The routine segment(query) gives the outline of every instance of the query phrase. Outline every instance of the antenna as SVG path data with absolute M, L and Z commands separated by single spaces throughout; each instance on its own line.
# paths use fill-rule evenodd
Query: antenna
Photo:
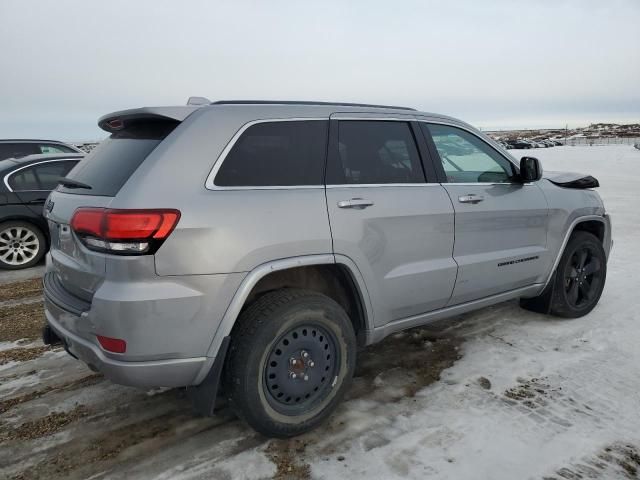
M 187 102 L 187 105 L 208 105 L 212 103 L 211 100 L 210 100 L 205 97 L 195 96 L 190 96 Z

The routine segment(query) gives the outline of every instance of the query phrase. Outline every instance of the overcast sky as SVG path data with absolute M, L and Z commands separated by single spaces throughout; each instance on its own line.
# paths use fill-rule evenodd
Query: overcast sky
M 88 1 L 84 0 L 0 0 L 0 137 L 48 137 L 74 141 L 104 138 L 96 123 L 98 117 L 110 111 L 148 105 L 183 104 L 191 94 L 216 99 L 286 99 L 327 100 L 404 105 L 460 117 L 481 128 L 577 126 L 599 121 L 640 122 L 640 0 L 559 0 L 337 1 L 271 0 L 248 2 L 129 0 Z

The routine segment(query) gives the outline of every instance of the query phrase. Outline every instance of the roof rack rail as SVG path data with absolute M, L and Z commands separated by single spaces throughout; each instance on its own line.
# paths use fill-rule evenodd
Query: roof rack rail
M 289 101 L 267 100 L 221 100 L 210 103 L 213 105 L 249 105 L 253 104 L 260 105 L 305 105 L 328 106 L 366 107 L 374 108 L 395 109 L 415 111 L 415 108 L 396 106 L 385 105 L 367 104 L 355 103 L 333 102 L 311 101 Z

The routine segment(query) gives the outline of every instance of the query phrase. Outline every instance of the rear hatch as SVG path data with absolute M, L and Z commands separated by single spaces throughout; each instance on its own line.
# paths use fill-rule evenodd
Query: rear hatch
M 149 254 L 154 252 L 127 250 L 127 244 L 124 249 L 112 249 L 115 244 L 100 240 L 100 234 L 91 235 L 101 229 L 103 224 L 100 215 L 104 216 L 113 200 L 122 187 L 149 155 L 184 118 L 145 113 L 142 109 L 115 113 L 100 120 L 100 126 L 112 134 L 73 169 L 51 194 L 45 205 L 44 212 L 48 222 L 51 236 L 50 261 L 45 278 L 45 285 L 49 291 L 64 300 L 63 305 L 75 307 L 66 309 L 73 311 L 88 309 L 94 293 L 105 278 L 107 255 Z M 79 220 L 78 209 L 87 215 Z

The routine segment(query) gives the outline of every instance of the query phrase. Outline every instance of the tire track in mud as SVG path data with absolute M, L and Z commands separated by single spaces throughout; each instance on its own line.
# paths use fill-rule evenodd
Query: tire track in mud
M 40 356 L 46 352 L 52 350 L 50 346 L 38 346 L 34 347 L 18 347 L 5 350 L 0 350 L 0 365 L 12 362 L 22 362 L 32 360 Z
M 160 448 L 167 449 L 178 448 L 184 434 L 179 432 L 179 426 L 188 423 L 193 430 L 188 435 L 206 434 L 207 430 L 213 429 L 218 432 L 235 435 L 254 440 L 227 445 L 222 442 L 217 456 L 222 458 L 240 454 L 245 451 L 257 448 L 277 466 L 276 478 L 306 479 L 310 477 L 310 467 L 305 460 L 307 444 L 312 456 L 329 455 L 340 445 L 351 441 L 346 435 L 330 449 L 322 440 L 333 437 L 348 426 L 343 422 L 332 420 L 299 440 L 280 441 L 268 440 L 254 434 L 245 426 L 228 414 L 228 409 L 223 409 L 218 415 L 227 416 L 228 420 L 197 418 L 191 413 L 189 404 L 182 391 L 171 390 L 149 397 L 143 394 L 124 404 L 104 406 L 97 404 L 86 404 L 88 415 L 80 415 L 54 431 L 69 429 L 75 424 L 91 422 L 96 435 L 79 442 L 73 438 L 45 452 L 43 457 L 14 475 L 15 479 L 56 478 L 79 478 L 96 474 L 112 466 L 126 472 L 128 467 L 122 464 L 122 457 L 128 449 L 137 451 L 136 463 L 158 456 Z M 367 349 L 361 354 L 354 388 L 348 393 L 348 400 L 356 400 L 367 396 L 380 387 L 380 376 L 396 377 L 399 370 L 405 372 L 397 386 L 397 396 L 409 398 L 419 389 L 437 380 L 442 370 L 453 364 L 459 357 L 456 340 L 442 339 L 430 342 L 428 333 L 421 330 L 394 336 L 387 341 Z M 13 400 L 13 406 L 58 390 L 88 386 L 100 378 L 82 380 L 40 390 Z M 141 420 L 145 413 L 157 408 L 163 413 Z M 114 429 L 110 426 L 126 423 Z M 28 448 L 29 440 L 23 444 Z
M 43 290 L 42 283 L 42 279 L 38 277 L 28 280 L 2 284 L 0 288 L 0 303 L 10 301 L 30 299 L 30 298 L 40 296 Z
M 13 341 L 25 339 L 40 339 L 45 322 L 43 301 L 39 300 L 38 301 L 29 303 L 23 303 L 7 306 L 0 307 L 0 341 Z
M 19 405 L 41 397 L 47 394 L 58 391 L 66 391 L 94 385 L 102 381 L 104 377 L 100 374 L 92 374 L 87 376 L 71 381 L 56 385 L 50 385 L 38 390 L 33 391 L 22 395 L 6 399 L 0 400 L 0 414 L 4 414 L 11 409 Z
M 71 423 L 88 416 L 91 411 L 84 405 L 79 405 L 67 412 L 54 412 L 38 419 L 22 423 L 18 427 L 10 428 L 0 426 L 0 442 L 17 440 L 19 441 L 32 440 L 46 436 L 52 435 Z
M 605 447 L 594 455 L 584 457 L 581 461 L 572 463 L 569 467 L 565 467 L 558 469 L 552 476 L 544 476 L 542 480 L 571 480 L 594 479 L 623 478 L 631 480 L 639 478 L 640 466 L 640 451 L 639 447 L 628 443 L 619 442 Z

